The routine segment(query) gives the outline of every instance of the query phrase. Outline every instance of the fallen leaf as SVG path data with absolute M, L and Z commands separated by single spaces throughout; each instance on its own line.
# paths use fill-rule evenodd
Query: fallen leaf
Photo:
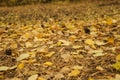
M 13 49 L 16 49 L 18 47 L 17 43 L 13 43 L 9 46 Z
M 38 74 L 35 74 L 31 76 L 27 79 L 30 80 L 37 80 L 38 76 Z
M 89 45 L 93 47 L 91 48 L 95 48 L 95 44 L 94 46 L 95 42 L 91 39 L 86 39 L 85 41 L 86 42 L 84 43 Z
M 69 37 L 69 40 L 73 42 L 76 38 L 76 37 L 77 36 L 73 35 Z
M 44 65 L 48 66 L 52 66 L 53 64 L 54 63 L 47 61 L 49 62 L 45 62 Z
M 24 67 L 24 63 L 19 63 L 21 64 L 18 64 L 17 68 L 19 69 L 23 69 Z
M 59 46 L 63 45 L 62 44 L 62 42 L 58 41 L 56 45 Z
M 26 38 L 27 38 L 27 39 L 31 37 L 31 34 L 30 33 L 26 33 L 21 37 Z
M 5 71 L 9 69 L 9 67 L 5 66 L 0 66 L 0 71 Z
M 102 71 L 104 70 L 101 66 L 97 66 L 96 69 Z
M 75 70 L 79 70 L 83 69 L 83 66 L 75 65 L 71 68 Z
M 114 38 L 113 37 L 109 37 L 107 40 L 107 41 L 109 44 L 113 44 L 114 42 Z
M 103 56 L 104 54 L 103 55 L 103 50 L 101 49 L 97 49 L 99 50 L 91 50 L 87 53 L 90 53 L 94 55 L 92 56 Z
M 61 73 L 57 73 L 54 78 L 58 80 L 59 79 L 64 78 L 64 75 Z
M 113 68 L 114 68 L 118 71 L 120 71 L 120 62 L 115 62 L 117 63 L 113 64 Z
M 36 37 L 39 39 L 42 38 L 44 34 L 40 33 L 38 34 L 37 35 Z
M 116 56 L 116 60 L 119 61 L 120 61 L 120 54 Z
M 120 74 L 116 74 L 115 77 L 116 78 L 112 80 L 120 80 Z
M 83 46 L 77 45 L 73 45 L 72 49 L 73 48 L 74 49 L 78 49 L 82 47 Z
M 61 57 L 65 60 L 63 61 L 67 62 L 71 59 L 71 55 L 69 54 L 62 54 Z
M 97 40 L 96 39 L 95 44 L 99 46 L 107 44 L 102 41 Z
M 20 61 L 24 59 L 29 57 L 29 54 L 25 53 L 23 54 L 21 54 L 17 59 L 17 61 Z
M 47 80 L 45 78 L 39 77 L 38 80 Z
M 117 21 L 111 18 L 107 18 L 106 20 L 106 24 L 110 25 L 117 22 Z
M 73 70 L 67 75 L 70 76 L 78 76 L 80 73 L 80 71 L 76 69 L 74 70 Z
M 26 48 L 29 48 L 33 46 L 34 45 L 30 42 L 26 42 L 25 44 Z
M 69 68 L 65 66 L 66 67 L 64 67 L 59 71 L 62 73 L 68 73 L 70 70 L 70 68 Z
M 90 77 L 90 78 L 87 79 L 89 80 L 94 80 L 94 79 Z
M 71 43 L 71 42 L 64 40 L 59 40 L 59 42 L 62 42 L 62 45 L 70 45 Z
M 50 57 L 54 55 L 55 53 L 56 52 L 51 52 L 45 55 L 46 57 Z

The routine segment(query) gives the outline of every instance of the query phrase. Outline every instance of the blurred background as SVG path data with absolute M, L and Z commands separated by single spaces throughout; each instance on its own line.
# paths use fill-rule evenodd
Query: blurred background
M 0 6 L 13 6 L 24 5 L 31 4 L 35 4 L 44 3 L 42 4 L 51 3 L 70 3 L 68 2 L 72 3 L 75 2 L 79 2 L 84 1 L 84 2 L 88 1 L 92 2 L 95 1 L 100 2 L 101 1 L 106 3 L 107 2 L 111 2 L 118 3 L 120 0 L 0 0 Z

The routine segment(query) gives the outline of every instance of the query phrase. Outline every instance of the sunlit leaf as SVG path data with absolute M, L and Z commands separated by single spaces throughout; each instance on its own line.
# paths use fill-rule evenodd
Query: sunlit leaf
M 108 43 L 113 44 L 114 42 L 114 38 L 110 37 L 107 39 L 107 41 Z
M 76 69 L 77 70 L 73 70 L 67 75 L 70 76 L 78 76 L 80 73 L 80 71 Z
M 120 54 L 116 56 L 116 60 L 119 61 L 120 61 Z
M 94 41 L 91 39 L 87 39 L 86 38 L 85 43 L 89 45 L 94 45 Z
M 87 79 L 89 80 L 94 80 L 94 79 L 90 77 L 90 78 Z
M 54 63 L 48 61 L 43 64 L 47 66 L 52 66 L 53 64 Z
M 104 70 L 101 66 L 97 66 L 96 69 L 102 71 Z
M 37 80 L 38 76 L 38 74 L 35 74 L 31 76 L 27 79 L 30 80 Z
M 65 60 L 63 61 L 67 62 L 71 59 L 71 55 L 69 54 L 62 54 L 61 57 Z
M 113 68 L 114 68 L 118 71 L 120 71 L 120 62 L 115 62 L 117 63 L 113 64 Z
M 91 48 L 96 48 L 94 44 L 96 43 L 91 39 L 86 39 L 85 42 L 85 44 L 87 44 L 91 46 L 93 47 Z
M 24 63 L 19 63 L 21 64 L 18 64 L 17 68 L 19 69 L 23 69 L 24 67 Z
M 102 41 L 97 40 L 96 39 L 95 44 L 99 46 L 107 44 Z
M 38 80 L 47 80 L 45 78 L 39 77 Z
M 63 43 L 61 44 L 64 45 L 70 45 L 71 43 L 69 41 L 65 40 L 58 40 Z
M 66 67 L 64 67 L 59 71 L 62 73 L 68 73 L 70 70 L 70 68 L 69 68 L 65 66 Z
M 25 45 L 28 49 L 29 48 L 33 46 L 34 45 L 30 42 L 26 42 Z
M 60 79 L 66 77 L 61 73 L 57 73 L 54 78 L 56 79 Z
M 5 71 L 9 69 L 9 67 L 5 66 L 0 66 L 0 71 Z
M 45 55 L 46 57 L 50 57 L 54 55 L 55 53 L 56 52 L 51 52 Z
M 31 36 L 31 34 L 30 33 L 26 33 L 21 37 L 26 38 L 30 38 Z
M 112 80 L 120 80 L 120 75 L 118 74 L 116 74 L 115 77 L 116 78 Z
M 17 62 L 18 61 L 25 59 L 29 57 L 29 54 L 25 53 L 23 54 L 22 54 L 17 58 Z
M 79 70 L 83 69 L 83 66 L 75 65 L 71 68 L 75 70 Z

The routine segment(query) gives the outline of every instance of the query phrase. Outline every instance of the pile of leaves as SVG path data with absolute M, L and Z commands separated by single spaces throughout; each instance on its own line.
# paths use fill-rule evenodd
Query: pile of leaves
M 83 2 L 78 4 L 60 4 L 56 5 L 51 4 L 41 5 L 34 5 L 14 7 L 1 7 L 0 10 L 0 80 L 103 80 L 101 79 L 110 80 L 119 80 L 120 78 L 120 39 L 120 10 L 119 5 L 106 5 L 101 2 L 93 2 L 91 3 L 87 2 Z

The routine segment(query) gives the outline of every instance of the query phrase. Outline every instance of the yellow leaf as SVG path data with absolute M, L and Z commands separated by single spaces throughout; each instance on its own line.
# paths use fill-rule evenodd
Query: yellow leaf
M 69 40 L 73 42 L 76 38 L 76 37 L 77 36 L 73 35 L 69 37 Z
M 91 46 L 93 47 L 91 48 L 96 48 L 94 44 L 96 43 L 91 39 L 86 39 L 85 42 L 85 44 L 87 44 Z
M 87 39 L 86 38 L 85 43 L 89 45 L 94 45 L 94 41 L 91 39 Z
M 116 60 L 119 61 L 120 61 L 120 54 L 116 56 Z
M 113 68 L 114 68 L 118 71 L 120 71 L 120 62 L 115 62 L 117 63 L 113 64 Z
M 0 76 L 0 79 L 3 80 L 4 76 Z
M 72 43 L 66 40 L 59 40 L 59 42 L 62 42 L 62 45 L 70 45 Z
M 71 68 L 75 70 L 79 70 L 83 69 L 83 66 L 75 65 Z
M 44 65 L 48 66 L 52 66 L 53 64 L 54 63 L 47 61 L 49 62 L 45 62 Z
M 31 34 L 30 33 L 26 33 L 21 37 L 26 38 L 30 38 L 31 36 Z
M 80 71 L 76 69 L 76 70 L 71 71 L 68 75 L 69 76 L 78 76 L 80 73 Z
M 83 46 L 77 45 L 75 45 L 71 48 L 78 49 L 82 47 Z
M 89 80 L 94 80 L 94 79 L 90 77 L 90 78 L 87 79 Z
M 36 35 L 38 36 L 37 37 L 38 39 L 43 37 L 44 34 L 40 33 Z
M 110 25 L 114 23 L 114 20 L 111 18 L 107 18 L 106 20 L 106 24 Z
M 39 77 L 38 80 L 47 80 L 41 77 Z
M 9 67 L 5 66 L 0 66 L 0 71 L 6 71 L 10 68 Z
M 34 45 L 30 42 L 26 42 L 25 45 L 27 48 L 32 47 Z
M 19 69 L 23 69 L 24 67 L 24 63 L 19 63 L 21 64 L 18 64 L 17 68 Z
M 59 46 L 63 45 L 62 44 L 62 42 L 58 41 L 56 45 Z
M 97 66 L 96 69 L 102 71 L 104 70 L 101 66 Z
M 22 54 L 17 58 L 17 61 L 20 61 L 29 57 L 30 55 L 26 53 Z
M 38 76 L 38 74 L 35 74 L 31 76 L 27 79 L 30 80 L 37 80 Z
M 110 37 L 107 39 L 107 40 L 109 44 L 113 44 L 114 42 L 114 38 Z
M 17 43 L 13 43 L 10 45 L 12 49 L 14 49 L 18 47 Z
M 47 54 L 44 56 L 49 57 L 54 56 L 52 55 L 56 53 L 54 52 L 52 52 Z

